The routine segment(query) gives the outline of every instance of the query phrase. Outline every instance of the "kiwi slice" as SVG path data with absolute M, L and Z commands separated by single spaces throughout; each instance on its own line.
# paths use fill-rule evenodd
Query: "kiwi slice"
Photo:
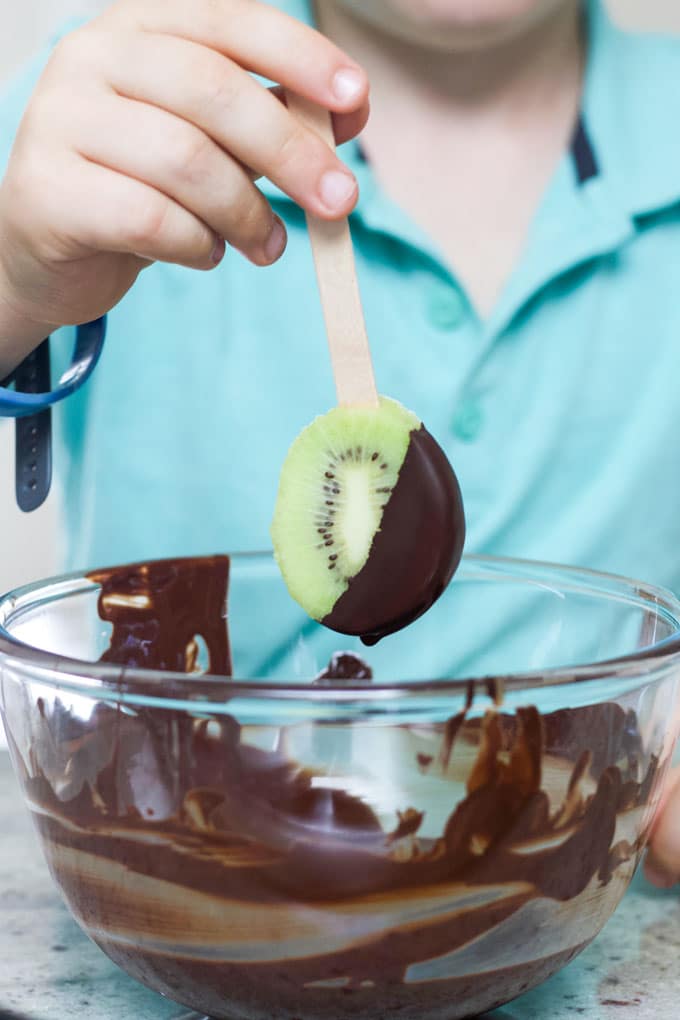
M 271 532 L 277 561 L 290 593 L 312 618 L 321 621 L 327 617 L 352 580 L 365 565 L 408 450 L 412 431 L 421 429 L 421 422 L 414 414 L 392 399 L 381 397 L 377 408 L 338 407 L 318 418 L 302 431 L 292 444 L 283 466 Z

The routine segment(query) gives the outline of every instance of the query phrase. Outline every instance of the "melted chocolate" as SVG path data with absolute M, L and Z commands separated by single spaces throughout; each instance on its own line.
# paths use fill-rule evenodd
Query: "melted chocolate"
M 341 681 L 370 681 L 374 677 L 369 665 L 358 656 L 350 652 L 337 652 L 332 657 L 327 667 L 314 679 L 313 684 L 320 685 Z
M 541 782 L 546 722 L 531 708 L 512 718 L 490 710 L 480 726 L 474 720 L 460 726 L 450 756 L 455 764 L 457 746 L 477 748 L 464 799 L 453 809 L 439 837 L 420 836 L 428 805 L 406 805 L 386 831 L 369 805 L 347 791 L 324 786 L 323 777 L 301 769 L 282 752 L 257 749 L 234 719 L 194 720 L 180 713 L 143 710 L 133 717 L 103 706 L 96 720 L 78 726 L 72 716 L 56 703 L 51 713 L 43 708 L 44 733 L 37 732 L 32 768 L 22 778 L 54 872 L 77 916 L 107 953 L 133 975 L 167 995 L 215 1017 L 270 1017 L 273 1002 L 282 1018 L 354 1016 L 367 1020 L 409 1008 L 420 1016 L 439 1015 L 455 991 L 466 1012 L 445 1012 L 446 1017 L 468 1015 L 473 1001 L 483 1010 L 510 998 L 563 964 L 596 932 L 588 923 L 573 948 L 478 977 L 409 983 L 408 969 L 460 949 L 518 915 L 536 898 L 566 903 L 584 894 L 589 898 L 585 916 L 595 916 L 596 880 L 604 890 L 620 870 L 629 878 L 646 837 L 616 841 L 617 818 L 646 804 L 660 771 L 654 758 L 640 783 L 616 766 L 607 767 L 595 782 L 589 771 L 590 755 L 580 755 L 572 769 L 564 800 L 553 808 Z M 320 911 L 318 944 L 295 956 L 284 943 L 271 963 L 257 959 L 257 935 L 250 929 L 263 907 L 271 919 L 266 930 L 295 931 L 309 912 Z M 58 773 L 79 781 L 76 795 L 57 796 L 58 776 L 49 779 L 41 767 L 40 748 L 54 748 L 60 732 L 70 734 Z M 203 960 L 200 940 L 193 949 L 175 947 L 203 937 L 205 901 L 227 925 Z M 368 940 L 361 933 L 368 904 L 378 899 L 395 924 Z M 439 890 L 441 907 L 414 924 L 398 924 L 402 910 Z M 358 937 L 331 948 L 338 936 L 338 917 L 354 918 Z M 241 933 L 240 963 L 229 955 L 230 924 Z M 613 704 L 607 721 L 615 735 L 625 717 Z M 473 907 L 456 906 L 461 883 L 464 903 L 478 889 L 482 895 Z M 178 933 L 163 952 L 166 924 Z M 561 712 L 547 717 L 552 730 L 560 729 Z M 485 888 L 509 890 L 488 900 Z M 442 727 L 441 745 L 450 742 L 450 728 Z M 191 766 L 184 777 L 178 763 L 184 758 Z M 180 934 L 179 911 L 188 911 Z M 158 881 L 169 893 L 159 900 Z M 534 938 L 530 916 L 525 937 Z M 582 743 L 596 734 L 583 730 Z M 161 948 L 148 948 L 156 935 Z M 116 878 L 121 864 L 128 878 Z M 197 896 L 192 908 L 185 893 Z
M 359 635 L 366 645 L 371 645 L 412 622 L 428 610 L 447 587 L 461 559 L 465 536 L 465 518 L 459 485 L 445 453 L 425 428 L 411 432 L 408 449 L 396 483 L 383 514 L 380 528 L 375 537 L 366 563 L 322 622 L 331 629 L 347 634 Z
M 612 703 L 541 715 L 531 706 L 508 715 L 496 704 L 481 718 L 468 718 L 478 692 L 471 683 L 464 708 L 446 723 L 422 727 L 394 726 L 395 748 L 411 748 L 397 764 L 399 781 L 411 772 L 423 803 L 404 803 L 387 823 L 334 769 L 332 777 L 301 767 L 287 750 L 288 730 L 282 728 L 276 741 L 226 715 L 139 706 L 134 713 L 115 706 L 116 686 L 88 720 L 55 700 L 37 699 L 31 725 L 33 744 L 24 760 L 8 726 L 8 736 L 53 872 L 78 919 L 113 960 L 149 986 L 212 1017 L 269 1020 L 273 1011 L 285 1020 L 400 1015 L 456 1018 L 491 1009 L 550 975 L 592 939 L 624 889 L 648 835 L 649 810 L 663 772 L 654 756 L 645 756 L 635 716 Z M 143 565 L 90 575 L 103 584 L 100 612 L 115 624 L 107 662 L 195 667 L 188 651 L 194 634 L 202 635 L 211 650 L 210 668 L 229 666 L 224 614 L 228 563 L 223 559 Z M 533 947 L 519 963 L 466 975 L 453 960 L 436 979 L 416 975 L 418 967 L 432 967 L 508 923 L 518 944 Z M 539 920 L 547 899 L 558 927 L 560 904 L 569 904 L 563 923 L 574 926 L 574 905 L 584 896 L 583 913 L 560 953 L 550 952 L 550 926 Z M 316 680 L 354 679 L 370 670 L 360 659 L 342 652 Z M 451 803 L 440 830 L 429 828 L 428 788 Z M 333 723 L 334 740 L 361 736 L 361 728 Z M 311 739 L 323 742 L 327 723 L 316 724 Z M 500 692 L 481 683 L 479 690 L 501 701 Z
M 189 673 L 194 672 L 199 652 L 197 637 L 203 638 L 207 647 L 210 674 L 232 676 L 232 669 L 227 624 L 227 606 L 230 560 L 225 556 L 202 558 L 187 558 L 137 564 L 92 572 L 87 577 L 102 587 L 98 604 L 100 618 L 113 625 L 111 644 L 101 661 L 124 666 Z

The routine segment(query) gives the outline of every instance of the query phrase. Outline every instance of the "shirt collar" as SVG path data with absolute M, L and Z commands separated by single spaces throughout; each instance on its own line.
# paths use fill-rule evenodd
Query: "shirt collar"
M 676 84 L 680 76 L 680 42 L 670 37 L 631 35 L 613 24 L 601 0 L 588 0 L 589 56 L 583 100 L 583 115 L 593 144 L 601 175 L 612 200 L 631 217 L 657 211 L 680 201 L 680 106 Z
M 489 337 L 497 335 L 511 322 L 519 310 L 545 286 L 583 263 L 619 249 L 633 237 L 640 217 L 680 204 L 680 128 L 674 106 L 679 106 L 673 84 L 680 76 L 680 44 L 671 38 L 631 35 L 613 25 L 601 0 L 587 0 L 588 58 L 582 103 L 581 121 L 597 171 L 579 182 L 573 158 L 562 161 L 533 224 L 519 271 L 514 273 L 485 327 Z
M 511 278 L 494 311 L 483 327 L 488 342 L 505 329 L 522 307 L 548 283 L 578 265 L 621 248 L 634 234 L 637 218 L 680 203 L 680 122 L 675 107 L 680 107 L 673 84 L 680 78 L 680 42 L 671 38 L 632 35 L 618 28 L 609 18 L 602 0 L 585 0 L 588 23 L 588 57 L 580 123 L 595 166 L 586 174 L 576 163 L 573 148 L 561 162 L 532 227 L 521 264 Z M 443 273 L 445 263 L 423 230 L 382 192 L 356 141 L 343 146 L 339 153 L 359 179 L 360 199 L 352 218 L 355 227 L 364 227 L 412 246 Z M 313 25 L 312 0 L 277 0 L 276 6 Z M 259 183 L 267 197 L 293 203 L 266 179 Z
M 674 84 L 680 77 L 680 42 L 674 39 L 629 34 L 612 23 L 602 0 L 587 0 L 589 52 L 583 101 L 583 121 L 595 155 L 598 170 L 614 203 L 624 212 L 633 217 L 660 209 L 680 201 L 680 104 Z M 375 188 L 370 169 L 363 163 L 357 143 L 347 143 L 339 153 L 358 177 L 362 192 L 358 214 L 366 212 Z M 312 0 L 273 0 L 273 5 L 307 24 L 314 24 Z M 275 186 L 264 180 L 261 185 L 268 197 L 285 198 Z

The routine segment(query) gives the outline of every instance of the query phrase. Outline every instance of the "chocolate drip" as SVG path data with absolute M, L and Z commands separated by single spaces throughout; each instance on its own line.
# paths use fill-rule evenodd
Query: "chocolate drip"
M 227 624 L 227 603 L 230 561 L 225 555 L 208 558 L 187 558 L 137 564 L 89 573 L 89 579 L 102 586 L 98 606 L 101 619 L 114 625 L 111 644 L 101 661 L 132 667 L 190 673 L 195 670 L 199 650 L 196 638 L 201 637 L 207 645 L 210 674 L 231 677 L 232 669 Z
M 447 587 L 460 561 L 465 537 L 465 520 L 460 488 L 446 455 L 426 429 L 422 427 L 411 433 L 409 445 L 397 482 L 384 510 L 380 528 L 375 537 L 365 566 L 349 583 L 348 587 L 322 622 L 330 628 L 346 634 L 359 635 L 365 644 L 370 645 L 411 623 L 429 609 Z

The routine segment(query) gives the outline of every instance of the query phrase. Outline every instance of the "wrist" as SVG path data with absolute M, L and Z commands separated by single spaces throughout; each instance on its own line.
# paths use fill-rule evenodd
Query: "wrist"
M 38 322 L 21 308 L 21 304 L 13 293 L 11 285 L 0 259 L 0 380 L 5 379 L 56 327 L 52 324 Z

